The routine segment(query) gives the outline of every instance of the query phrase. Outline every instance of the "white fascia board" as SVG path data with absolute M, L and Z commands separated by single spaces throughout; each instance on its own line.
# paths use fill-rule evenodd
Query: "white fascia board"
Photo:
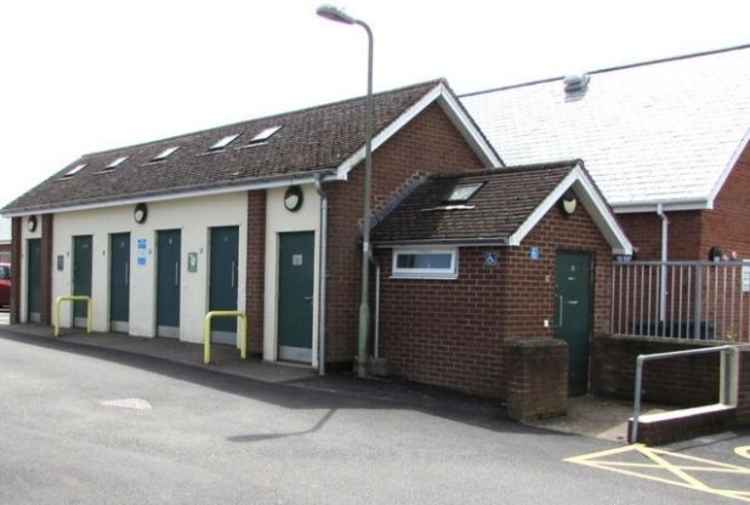
M 578 164 L 543 201 L 517 230 L 511 236 L 508 242 L 509 246 L 520 246 L 522 241 L 560 199 L 568 189 L 572 187 L 583 206 L 590 214 L 592 219 L 602 233 L 612 249 L 613 254 L 622 255 L 632 255 L 633 247 L 626 235 L 610 210 L 607 204 L 595 188 L 592 183 Z
M 709 210 L 713 209 L 713 205 L 707 200 L 684 199 L 686 200 L 667 200 L 647 202 L 638 202 L 619 204 L 613 204 L 612 209 L 617 214 L 648 213 L 656 213 L 660 204 L 664 212 L 700 210 Z
M 441 106 L 453 123 L 461 132 L 475 151 L 485 163 L 488 168 L 492 168 L 501 166 L 500 160 L 490 145 L 482 136 L 478 129 L 466 114 L 450 91 L 442 84 L 438 84 L 379 133 L 372 140 L 371 148 L 373 152 L 394 135 L 431 104 L 438 99 Z M 366 145 L 364 145 L 337 167 L 337 179 L 342 180 L 347 180 L 350 171 L 366 157 Z
M 290 185 L 313 184 L 316 179 L 315 175 L 300 177 L 288 177 L 267 181 L 263 181 L 241 185 L 182 192 L 169 193 L 151 196 L 139 196 L 94 203 L 34 210 L 3 213 L 2 217 L 10 218 L 34 215 L 53 214 L 114 207 L 144 203 L 148 203 L 217 195 L 231 193 L 276 188 Z M 324 176 L 323 181 L 337 180 L 335 175 Z
M 750 142 L 750 127 L 746 132 L 742 140 L 733 153 L 731 157 L 713 188 L 709 196 L 708 201 L 711 209 L 712 209 L 716 198 L 723 187 L 733 168 L 734 168 L 745 149 Z

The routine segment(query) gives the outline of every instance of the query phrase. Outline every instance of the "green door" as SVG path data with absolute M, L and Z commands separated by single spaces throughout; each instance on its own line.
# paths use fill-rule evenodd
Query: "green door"
M 238 280 L 239 228 L 235 226 L 211 228 L 210 274 L 210 283 L 209 304 L 210 310 L 237 310 Z M 220 318 L 212 321 L 212 342 L 236 345 L 236 318 Z
M 157 332 L 159 336 L 179 337 L 180 299 L 180 285 L 181 273 L 180 269 L 181 247 L 181 230 L 165 230 L 158 232 L 157 239 Z
M 130 266 L 130 233 L 111 234 L 110 255 L 110 318 L 112 331 L 116 331 L 127 332 L 129 319 L 129 288 Z
M 312 357 L 312 331 L 314 276 L 314 232 L 301 232 L 297 233 L 280 233 L 279 258 L 278 332 L 279 346 L 279 358 L 285 360 L 310 362 Z
M 556 308 L 556 336 L 566 341 L 569 348 L 569 394 L 572 396 L 585 394 L 587 390 L 588 379 L 589 347 L 590 336 L 592 329 L 591 259 L 590 254 L 558 252 L 556 259 L 556 279 L 557 293 Z
M 73 238 L 74 243 L 73 250 L 73 295 L 91 296 L 92 290 L 92 236 L 77 236 Z M 74 302 L 74 326 L 79 327 L 86 327 L 86 315 L 87 305 L 85 302 Z
M 40 322 L 41 300 L 41 239 L 29 239 L 27 244 L 28 248 L 28 291 L 27 295 L 28 311 L 28 320 L 34 322 Z

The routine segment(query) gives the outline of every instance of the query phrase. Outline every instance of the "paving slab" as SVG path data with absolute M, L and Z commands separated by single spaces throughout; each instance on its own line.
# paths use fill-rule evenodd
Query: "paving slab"
M 87 334 L 76 329 L 66 329 L 60 337 L 54 338 L 52 328 L 48 326 L 31 324 L 8 325 L 7 330 L 14 333 L 54 339 L 61 342 L 113 350 L 151 357 L 191 366 L 208 369 L 227 374 L 265 382 L 279 383 L 295 381 L 315 376 L 316 372 L 312 367 L 293 364 L 268 363 L 257 357 L 248 357 L 247 361 L 240 358 L 239 350 L 233 346 L 212 344 L 212 364 L 203 365 L 203 344 L 189 343 L 170 338 L 156 338 L 140 337 L 114 333 L 96 333 Z
M 577 434 L 617 442 L 625 443 L 627 439 L 627 432 L 628 420 L 633 414 L 633 404 L 629 401 L 607 399 L 591 396 L 569 398 L 567 416 L 558 417 L 534 421 L 526 423 L 532 426 L 568 433 Z M 642 414 L 654 414 L 663 413 L 677 408 L 651 404 L 642 404 Z

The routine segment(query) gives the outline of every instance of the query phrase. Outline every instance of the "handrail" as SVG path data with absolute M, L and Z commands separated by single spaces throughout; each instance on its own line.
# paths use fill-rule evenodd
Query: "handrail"
M 642 376 L 644 362 L 690 355 L 698 355 L 718 352 L 720 353 L 736 351 L 738 346 L 732 345 L 722 345 L 697 349 L 640 355 L 636 358 L 636 369 L 634 395 L 634 408 L 630 436 L 630 443 L 637 443 L 638 426 L 641 408 Z M 722 386 L 720 393 L 723 397 L 719 399 L 721 403 L 730 403 L 729 394 L 730 389 L 728 382 L 729 369 L 728 365 L 720 379 Z
M 240 347 L 241 359 L 245 360 L 247 355 L 247 348 L 246 315 L 240 311 L 209 311 L 204 318 L 204 364 L 209 364 L 211 360 L 211 322 L 214 317 L 235 317 L 239 320 L 240 336 Z
M 58 338 L 60 331 L 60 327 L 59 323 L 60 319 L 60 307 L 63 302 L 68 301 L 72 302 L 81 301 L 87 301 L 86 333 L 91 333 L 93 312 L 93 301 L 90 296 L 78 295 L 68 295 L 66 296 L 58 296 L 55 300 L 55 306 L 53 326 L 54 328 L 54 336 Z

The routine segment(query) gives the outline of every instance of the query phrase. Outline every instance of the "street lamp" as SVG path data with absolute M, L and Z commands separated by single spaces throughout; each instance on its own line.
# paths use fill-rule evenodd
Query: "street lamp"
M 374 111 L 372 95 L 373 71 L 373 38 L 371 28 L 364 22 L 354 18 L 334 6 L 324 5 L 317 9 L 317 14 L 326 19 L 346 24 L 355 24 L 360 26 L 366 31 L 368 38 L 368 71 L 366 125 L 366 159 L 364 183 L 363 242 L 361 275 L 361 300 L 359 314 L 358 349 L 357 360 L 357 375 L 361 378 L 366 377 L 367 373 L 366 367 L 368 358 L 367 346 L 368 342 L 370 312 L 369 305 L 369 270 L 371 258 L 370 233 L 370 202 L 372 165 L 371 146 L 374 127 Z

